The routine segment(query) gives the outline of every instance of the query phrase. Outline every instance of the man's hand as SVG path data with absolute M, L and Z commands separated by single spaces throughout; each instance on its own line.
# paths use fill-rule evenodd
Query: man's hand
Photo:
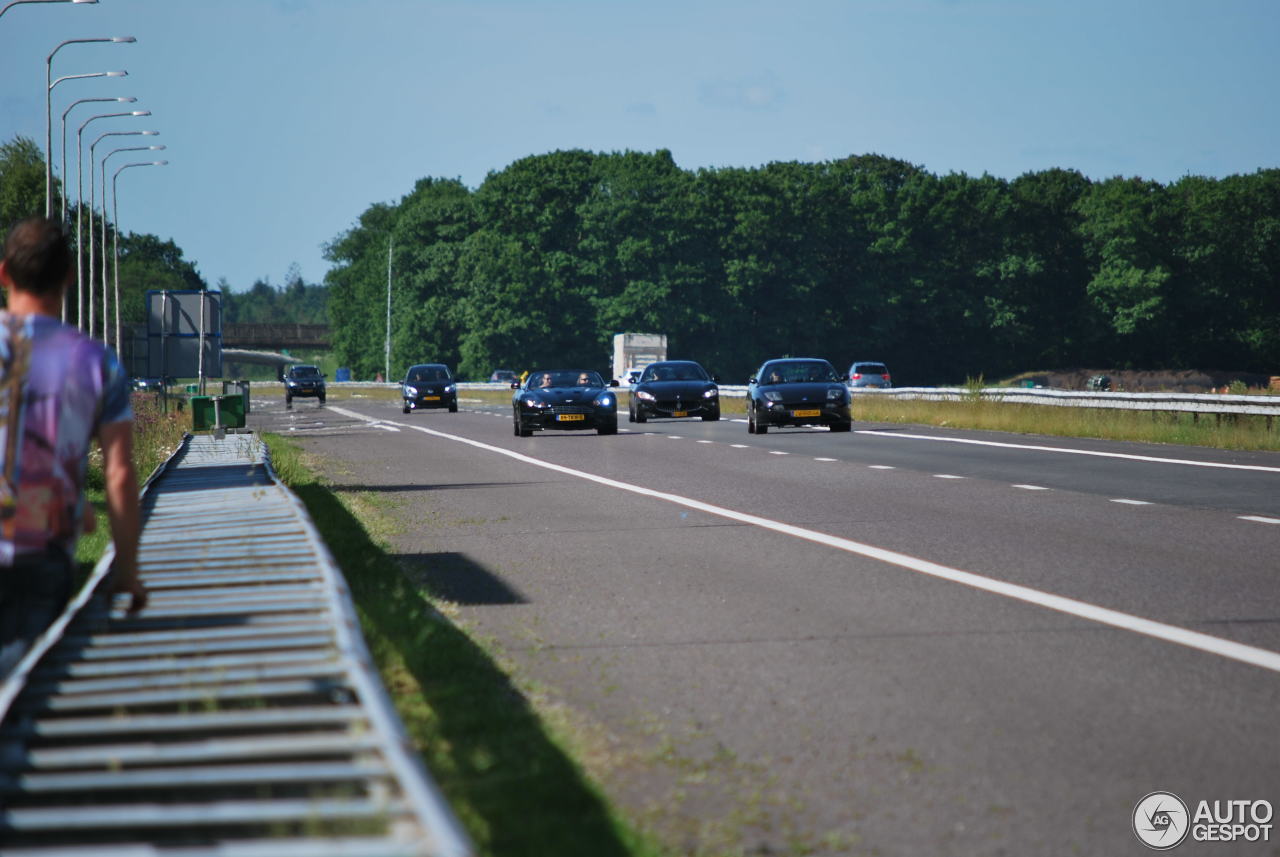
M 108 516 L 111 526 L 115 556 L 112 578 L 112 594 L 124 592 L 132 596 L 129 612 L 135 613 L 143 608 L 147 601 L 147 593 L 138 576 L 137 559 L 140 524 L 139 519 L 138 492 L 132 459 L 132 427 L 130 422 L 124 421 L 101 426 L 99 438 L 104 454 L 104 468 Z
M 128 593 L 131 597 L 130 605 L 127 612 L 131 615 L 139 612 L 146 606 L 148 599 L 147 590 L 138 577 L 136 569 L 119 575 L 114 567 L 111 577 L 111 594 Z

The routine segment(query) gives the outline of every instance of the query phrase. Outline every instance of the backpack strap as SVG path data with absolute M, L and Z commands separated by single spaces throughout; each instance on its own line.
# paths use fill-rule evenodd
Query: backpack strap
M 0 529 L 6 541 L 12 541 L 15 533 L 19 480 L 19 461 L 21 452 L 25 387 L 30 366 L 31 342 L 25 334 L 25 319 L 8 312 L 5 319 L 8 334 L 5 353 L 0 361 L 0 449 L 2 453 L 0 472 Z

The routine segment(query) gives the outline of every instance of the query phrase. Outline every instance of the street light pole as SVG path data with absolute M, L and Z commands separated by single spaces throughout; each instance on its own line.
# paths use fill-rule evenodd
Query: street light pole
M 77 177 L 78 195 L 76 228 L 77 242 L 77 291 L 78 295 L 77 328 L 83 331 L 85 310 L 84 299 L 82 226 L 83 220 L 83 155 L 82 146 L 83 132 L 90 123 L 98 119 L 137 115 L 146 115 L 146 113 L 130 112 L 99 114 L 87 119 L 77 130 Z
M 390 336 L 391 330 L 391 297 L 392 275 L 392 255 L 393 235 L 389 235 L 388 240 L 387 271 L 387 295 L 386 324 L 384 381 L 390 383 L 390 364 L 391 342 Z
M 109 292 L 107 284 L 107 217 L 106 164 L 111 155 L 121 152 L 158 150 L 167 149 L 163 143 L 158 145 L 140 146 L 119 148 L 105 154 L 101 162 L 101 185 L 103 190 L 102 209 L 102 226 L 103 230 L 102 243 L 103 319 L 103 341 L 110 344 L 109 332 Z M 136 134 L 142 132 L 116 132 L 120 134 Z M 117 340 L 116 349 L 118 353 L 120 347 Z M 117 305 L 117 320 L 119 315 L 119 309 Z
M 116 226 L 113 243 L 114 271 L 116 346 L 117 355 L 123 360 L 121 346 L 121 327 L 118 258 L 118 237 L 119 233 L 118 202 L 118 192 L 116 184 L 120 174 L 127 169 L 146 166 L 161 166 L 169 164 L 167 160 L 160 161 L 140 162 L 123 165 L 113 174 L 112 187 L 112 204 L 113 208 L 112 219 Z
M 89 233 L 89 270 L 88 287 L 89 321 L 88 334 L 94 336 L 95 307 L 94 300 L 95 276 L 94 231 L 94 219 L 96 204 L 96 189 L 94 169 L 94 151 L 98 143 L 108 136 L 113 136 L 131 134 L 143 134 L 154 135 L 159 132 L 107 132 L 101 135 L 91 144 L 89 165 L 91 192 L 90 206 L 88 211 Z M 133 111 L 133 115 L 150 115 L 150 111 Z M 103 325 L 104 337 L 107 321 L 104 311 Z M 104 222 L 103 238 L 105 242 L 105 223 Z M 105 271 L 104 273 L 104 292 L 105 290 Z
M 110 102 L 133 103 L 137 101 L 136 97 L 101 97 L 79 99 L 71 103 L 61 115 L 61 174 L 64 185 L 62 197 L 61 222 L 65 224 L 67 219 L 67 195 L 65 185 L 67 179 L 66 156 L 66 121 L 69 114 L 76 106 L 83 103 L 98 102 Z
M 0 17 L 13 6 L 28 3 L 70 2 L 77 4 L 96 4 L 99 0 L 12 0 L 2 8 L 0 8 Z
M 52 64 L 54 57 L 60 49 L 70 44 L 111 42 L 112 43 L 131 43 L 136 42 L 136 38 L 132 36 L 118 37 L 86 38 L 65 40 L 56 46 L 46 59 L 46 197 L 45 218 L 52 218 L 52 160 L 51 97 L 52 89 L 56 85 L 52 80 Z

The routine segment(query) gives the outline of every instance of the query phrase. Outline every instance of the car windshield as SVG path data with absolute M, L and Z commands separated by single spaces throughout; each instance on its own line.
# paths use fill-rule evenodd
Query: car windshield
M 414 367 L 410 369 L 405 382 L 436 382 L 449 380 L 449 375 L 447 370 L 442 367 Z
M 693 363 L 671 363 L 655 365 L 648 367 L 641 378 L 641 382 L 654 381 L 706 381 L 710 378 L 700 365 Z
M 310 366 L 295 367 L 291 370 L 293 377 L 298 378 L 312 379 L 320 377 L 320 372 L 316 367 Z
M 831 365 L 825 361 L 794 361 L 768 364 L 763 368 L 759 380 L 759 384 L 771 384 L 840 381 L 841 380 Z
M 531 374 L 527 385 L 529 389 L 534 389 L 558 387 L 601 387 L 605 386 L 601 377 L 597 372 L 586 370 L 558 370 L 554 371 L 539 371 Z

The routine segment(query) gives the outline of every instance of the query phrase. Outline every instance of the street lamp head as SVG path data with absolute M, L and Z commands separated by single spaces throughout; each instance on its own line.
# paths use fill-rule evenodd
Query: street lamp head
M 110 71 L 105 73 L 105 77 L 124 77 L 128 75 L 127 70 L 120 70 L 118 71 Z
M 154 145 L 147 147 L 150 150 L 164 150 L 168 147 L 164 144 L 160 144 L 158 145 Z
M 146 136 L 155 136 L 160 133 L 157 131 L 153 131 L 150 130 L 146 131 L 141 131 L 140 134 Z
M 113 37 L 110 41 L 114 43 L 136 43 L 136 37 L 130 36 L 126 36 L 124 37 Z
M 118 97 L 113 100 L 118 101 L 116 102 L 133 103 L 137 101 L 137 97 Z M 96 0 L 93 1 L 96 2 Z
M 74 4 L 96 4 L 99 0 L 70 0 Z
M 130 115 L 137 116 L 147 116 L 151 115 L 151 111 L 147 110 L 136 110 L 132 111 Z

